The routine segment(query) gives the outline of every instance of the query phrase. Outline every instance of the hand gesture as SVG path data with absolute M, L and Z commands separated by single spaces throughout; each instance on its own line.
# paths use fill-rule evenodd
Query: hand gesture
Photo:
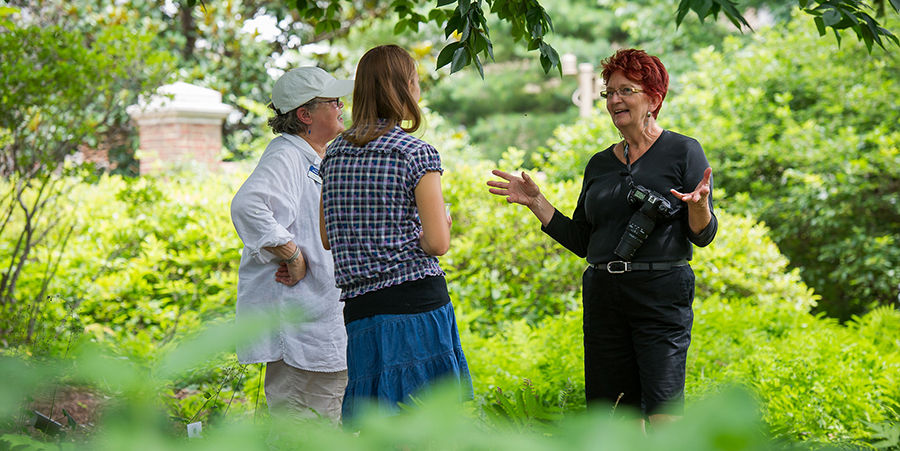
M 516 203 L 530 207 L 534 205 L 541 193 L 539 188 L 535 182 L 523 171 L 521 177 L 495 169 L 491 173 L 507 181 L 505 182 L 492 180 L 487 182 L 488 186 L 493 187 L 489 191 L 494 195 L 506 196 L 507 203 Z
M 674 189 L 670 190 L 673 195 L 686 203 L 689 209 L 703 208 L 704 209 L 708 208 L 708 197 L 711 190 L 710 186 L 711 172 L 712 172 L 711 168 L 707 168 L 704 173 L 703 179 L 699 182 L 693 192 L 687 193 L 682 193 Z
M 289 286 L 294 286 L 306 276 L 306 264 L 302 252 L 293 262 L 289 263 L 281 262 L 275 274 L 275 278 L 276 282 Z

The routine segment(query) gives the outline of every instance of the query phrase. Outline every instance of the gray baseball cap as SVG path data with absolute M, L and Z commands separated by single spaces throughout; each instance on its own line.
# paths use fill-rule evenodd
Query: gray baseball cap
M 281 115 L 304 104 L 317 97 L 332 97 L 337 98 L 351 94 L 354 86 L 353 80 L 338 80 L 319 67 L 300 67 L 291 70 L 282 75 L 276 82 L 273 88 L 271 97 L 273 105 Z

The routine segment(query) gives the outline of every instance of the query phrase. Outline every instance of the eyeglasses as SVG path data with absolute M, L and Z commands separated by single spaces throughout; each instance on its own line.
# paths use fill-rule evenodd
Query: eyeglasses
M 635 93 L 645 92 L 641 89 L 637 88 L 626 87 L 612 90 L 603 90 L 599 93 L 602 98 L 606 99 L 613 94 L 617 94 L 621 97 L 628 97 Z
M 310 106 L 318 104 L 322 104 L 329 103 L 335 108 L 343 108 L 344 104 L 340 99 L 333 99 L 329 100 L 313 101 L 307 103 L 306 105 Z

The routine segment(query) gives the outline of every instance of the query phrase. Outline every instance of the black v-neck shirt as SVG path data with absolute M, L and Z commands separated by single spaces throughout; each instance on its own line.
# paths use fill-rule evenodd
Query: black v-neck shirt
M 653 145 L 631 165 L 634 183 L 648 188 L 665 197 L 673 206 L 681 205 L 680 211 L 671 219 L 658 221 L 642 246 L 638 248 L 632 260 L 638 262 L 659 262 L 692 259 L 692 244 L 702 247 L 711 243 L 717 231 L 717 219 L 713 211 L 713 197 L 711 191 L 708 200 L 712 215 L 710 223 L 698 234 L 693 233 L 688 225 L 687 207 L 681 200 L 674 197 L 669 190 L 673 188 L 683 193 L 692 192 L 703 177 L 704 171 L 709 165 L 701 146 L 695 139 L 664 129 Z M 626 166 L 614 155 L 614 145 L 594 155 L 586 166 L 582 189 L 571 219 L 557 210 L 549 223 L 542 230 L 572 252 L 593 264 L 622 260 L 613 253 L 636 209 L 628 204 L 626 197 L 629 187 L 626 181 Z

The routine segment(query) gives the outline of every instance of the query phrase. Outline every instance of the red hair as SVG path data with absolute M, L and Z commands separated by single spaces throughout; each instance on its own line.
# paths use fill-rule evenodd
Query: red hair
M 667 94 L 669 78 L 667 71 L 658 57 L 647 54 L 644 50 L 632 49 L 620 49 L 612 56 L 602 61 L 602 78 L 606 84 L 613 73 L 621 70 L 626 78 L 641 85 L 642 89 L 650 96 L 660 96 L 660 103 L 652 113 L 655 119 Z

